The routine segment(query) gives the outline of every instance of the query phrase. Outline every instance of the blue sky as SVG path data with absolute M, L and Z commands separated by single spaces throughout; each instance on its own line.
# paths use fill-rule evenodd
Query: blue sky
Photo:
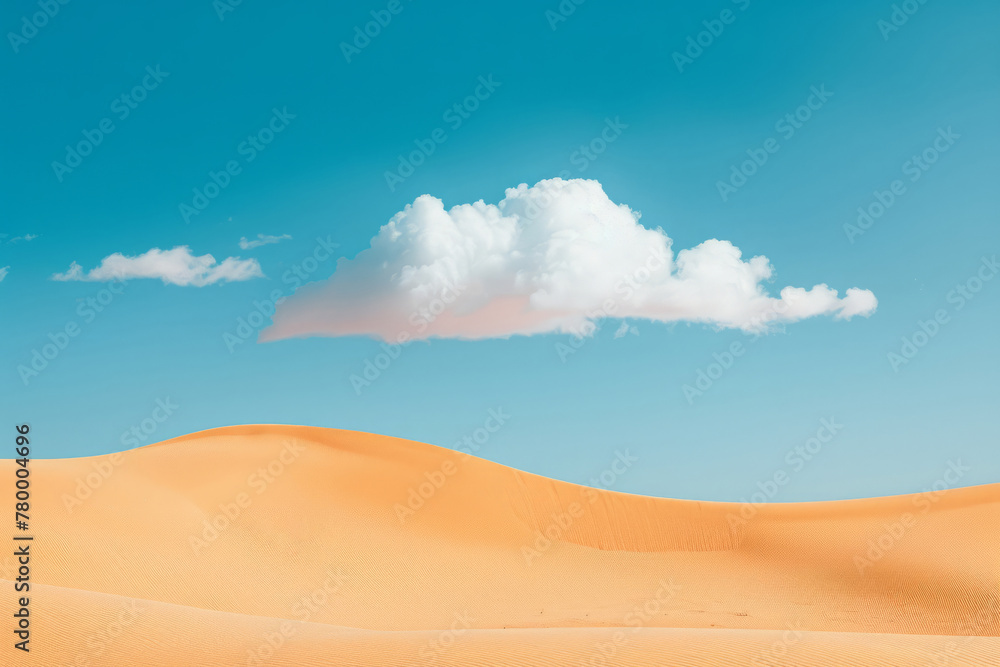
M 7 3 L 0 17 L 8 41 L 4 55 L 3 222 L 0 241 L 3 370 L 0 379 L 6 421 L 32 423 L 38 457 L 90 456 L 217 426 L 261 422 L 315 425 L 375 432 L 448 446 L 481 432 L 493 409 L 509 415 L 476 454 L 521 469 L 582 484 L 597 478 L 626 450 L 638 461 L 611 482 L 616 491 L 712 500 L 746 499 L 781 470 L 791 478 L 771 500 L 818 500 L 922 491 L 940 479 L 954 460 L 967 467 L 961 486 L 1000 480 L 996 425 L 1000 283 L 990 262 L 1000 246 L 995 158 L 1000 148 L 1000 51 L 994 29 L 1000 8 L 988 2 L 926 3 L 893 28 L 893 3 L 621 2 L 546 3 L 427 4 L 405 1 L 275 5 L 178 2 L 168 6 L 70 3 L 42 22 L 35 2 Z M 264 299 L 290 295 L 299 282 L 329 279 L 339 257 L 354 258 L 393 215 L 425 193 L 452 205 L 503 200 L 505 189 L 558 176 L 598 180 L 610 199 L 641 212 L 644 226 L 664 229 L 679 250 L 716 237 L 772 262 L 771 293 L 786 285 L 868 288 L 879 300 L 870 318 L 810 318 L 758 338 L 734 328 L 628 319 L 633 330 L 615 338 L 621 321 L 608 321 L 571 354 L 566 333 L 411 343 L 361 391 L 350 381 L 384 350 L 371 336 L 317 337 L 258 343 L 227 340 Z M 187 245 L 193 254 L 256 259 L 264 277 L 186 287 L 143 278 L 118 283 L 51 280 L 77 262 L 87 271 L 115 252 L 130 256 Z M 441 127 L 446 138 L 403 181 L 387 185 L 386 173 Z M 770 139 L 772 152 L 746 183 L 721 197 L 719 182 Z M 230 162 L 239 168 L 196 216 L 181 209 Z M 35 377 L 18 371 L 68 326 L 76 332 Z M 895 198 L 861 235 L 844 231 L 896 181 Z M 830 95 L 790 132 L 779 122 L 823 86 Z M 102 139 L 70 172 L 56 166 L 86 135 Z M 481 86 L 482 77 L 495 83 L 466 118 L 446 114 Z M 344 49 L 374 16 L 392 19 L 359 50 Z M 579 150 L 600 136 L 609 121 L 626 126 L 591 159 Z M 268 126 L 281 128 L 259 150 L 244 142 Z M 292 238 L 247 249 L 238 244 L 260 234 Z M 917 336 L 907 363 L 891 362 Z M 693 395 L 700 372 L 718 376 Z M 913 165 L 926 150 L 934 164 Z M 817 449 L 807 462 L 795 448 Z M 744 352 L 727 363 L 734 342 Z

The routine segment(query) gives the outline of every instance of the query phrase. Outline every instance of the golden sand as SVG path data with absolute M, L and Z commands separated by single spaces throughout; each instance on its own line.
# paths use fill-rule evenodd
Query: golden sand
M 406 665 L 667 665 L 1000 666 L 1000 484 L 947 490 L 936 494 L 759 506 L 664 499 L 597 490 L 536 476 L 436 446 L 364 433 L 294 426 L 242 426 L 205 431 L 112 456 L 32 461 L 31 653 L 13 650 L 15 558 L 0 556 L 0 612 L 8 620 L 0 665 L 151 667 L 211 665 L 343 666 Z M 13 479 L 15 462 L 0 460 L 0 478 Z

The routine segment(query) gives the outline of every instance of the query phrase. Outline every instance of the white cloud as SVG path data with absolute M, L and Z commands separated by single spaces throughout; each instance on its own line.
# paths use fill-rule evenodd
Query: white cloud
M 639 335 L 639 331 L 635 326 L 631 326 L 624 320 L 614 334 L 614 339 L 619 339 L 630 333 L 637 336 Z
M 219 282 L 241 281 L 264 276 L 256 259 L 245 260 L 235 257 L 228 257 L 218 264 L 212 255 L 193 256 L 188 246 L 178 246 L 170 250 L 154 248 L 143 254 L 131 258 L 118 252 L 104 258 L 99 266 L 85 273 L 80 265 L 74 261 L 65 273 L 53 275 L 51 279 L 61 281 L 106 281 L 116 279 L 124 280 L 144 278 L 156 278 L 162 280 L 165 284 L 203 286 Z
M 39 237 L 37 234 L 26 234 L 22 236 L 13 237 L 6 242 L 9 244 L 13 244 L 22 241 L 29 242 L 34 239 Z
M 0 267 L 0 282 L 1 282 L 5 279 L 9 272 L 10 266 L 5 266 L 7 267 Z
M 754 332 L 769 330 L 773 325 L 823 314 L 845 319 L 874 312 L 877 302 L 872 292 L 851 287 L 842 298 L 823 283 L 810 289 L 784 287 L 777 298 L 769 296 L 762 284 L 773 276 L 769 259 L 760 255 L 744 261 L 740 250 L 727 241 L 712 239 L 673 254 L 671 239 L 660 229 L 647 229 L 639 224 L 639 213 L 609 200 L 598 181 L 554 179 L 508 189 L 498 206 L 478 201 L 445 209 L 440 199 L 423 194 L 383 226 L 368 248 L 352 260 L 341 260 L 331 279 L 305 286 L 279 306 L 272 325 L 262 333 L 261 340 L 314 336 L 367 335 L 395 342 L 403 332 L 414 340 L 434 337 L 476 339 L 557 332 L 578 333 L 592 330 L 591 321 L 605 317 L 641 319 L 664 322 L 696 322 Z
M 285 234 L 278 236 L 268 235 L 262 234 L 258 234 L 256 239 L 252 240 L 248 240 L 246 237 L 242 237 L 239 242 L 239 247 L 244 250 L 251 249 L 269 244 L 276 244 L 283 240 L 291 239 L 291 235 Z

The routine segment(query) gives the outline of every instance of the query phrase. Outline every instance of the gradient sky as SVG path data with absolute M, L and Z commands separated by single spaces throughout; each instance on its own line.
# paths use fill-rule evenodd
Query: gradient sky
M 975 283 L 1000 248 L 996 157 L 1000 151 L 1000 50 L 996 33 L 1000 6 L 988 1 L 927 2 L 892 31 L 893 2 L 584 2 L 557 22 L 558 2 L 425 3 L 402 0 L 390 23 L 348 62 L 341 45 L 389 2 L 241 3 L 220 14 L 221 3 L 202 0 L 158 6 L 69 2 L 35 32 L 23 24 L 39 7 L 25 0 L 4 5 L 0 20 L 7 37 L 3 60 L 2 222 L 0 248 L 3 359 L 0 375 L 4 421 L 32 423 L 38 458 L 83 456 L 127 449 L 122 436 L 156 414 L 158 399 L 177 406 L 144 443 L 224 425 L 270 422 L 362 430 L 450 446 L 484 425 L 492 408 L 511 416 L 476 454 L 524 470 L 583 484 L 597 478 L 625 451 L 639 460 L 611 482 L 616 491 L 711 500 L 746 499 L 779 470 L 790 476 L 772 500 L 824 500 L 922 491 L 961 460 L 963 485 L 1000 481 L 997 429 L 1000 279 Z M 732 241 L 748 256 L 765 254 L 777 270 L 772 284 L 872 289 L 880 303 L 871 318 L 806 320 L 761 338 L 706 326 L 628 321 L 634 330 L 615 339 L 620 321 L 610 321 L 564 361 L 557 351 L 570 337 L 556 334 L 481 341 L 436 340 L 410 345 L 359 395 L 349 380 L 381 351 L 378 341 L 360 337 L 247 342 L 230 351 L 223 337 L 275 290 L 290 294 L 289 273 L 329 237 L 340 256 L 354 258 L 394 213 L 426 192 L 452 204 L 500 201 L 506 188 L 564 174 L 598 180 L 612 200 L 642 212 L 643 225 L 663 228 L 679 250 L 713 237 Z M 105 283 L 51 281 L 74 261 L 89 269 L 114 252 L 132 255 L 183 245 L 199 256 L 258 258 L 266 278 L 196 287 L 132 279 L 91 319 L 86 300 L 108 295 Z M 405 182 L 390 190 L 383 174 L 444 122 L 442 114 L 491 75 L 500 85 Z M 725 202 L 716 184 L 771 136 L 781 148 Z M 244 167 L 203 211 L 185 221 L 178 207 L 231 159 Z M 115 129 L 60 182 L 52 165 L 106 117 Z M 874 224 L 850 242 L 844 228 L 898 178 L 907 188 Z M 80 331 L 26 386 L 17 370 L 70 322 Z M 238 146 L 267 123 L 276 107 L 296 116 L 251 163 Z M 806 101 L 814 85 L 833 94 L 791 137 L 783 138 L 774 123 Z M 941 309 L 947 319 L 908 362 L 895 370 L 887 358 Z M 746 352 L 690 402 L 683 390 L 737 341 Z M 733 20 L 679 72 L 675 56 L 725 9 Z M 914 182 L 905 164 L 948 130 L 959 137 Z M 628 125 L 596 160 L 582 162 L 578 149 L 599 135 L 609 117 Z M 126 117 L 113 101 L 143 81 L 149 67 L 167 74 Z M 787 455 L 816 435 L 826 418 L 844 426 L 809 462 Z M 291 235 L 276 243 L 242 250 L 240 238 Z M 336 267 L 334 258 L 318 263 L 309 279 L 327 279 Z M 955 296 L 972 279 L 973 299 Z

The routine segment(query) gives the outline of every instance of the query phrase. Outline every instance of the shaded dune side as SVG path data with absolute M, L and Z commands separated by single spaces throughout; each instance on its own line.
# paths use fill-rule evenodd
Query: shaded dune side
M 733 511 L 728 504 L 666 499 L 615 493 L 543 478 L 508 468 L 507 475 L 517 484 L 508 484 L 508 506 L 527 526 L 547 537 L 555 536 L 561 541 L 607 551 L 649 552 L 670 551 L 727 551 L 736 548 L 742 531 L 727 524 L 727 515 Z
M 111 457 L 34 461 L 36 526 L 45 549 L 34 570 L 39 583 L 250 616 L 301 619 L 301 600 L 342 569 L 347 581 L 309 619 L 315 623 L 368 629 L 414 631 L 447 628 L 459 613 L 469 613 L 476 629 L 613 627 L 627 624 L 630 613 L 657 598 L 657 612 L 642 620 L 646 627 L 785 630 L 790 622 L 808 631 L 941 635 L 1000 636 L 1000 485 L 953 489 L 939 496 L 925 515 L 909 495 L 853 501 L 768 505 L 742 520 L 740 504 L 661 499 L 590 489 L 529 474 L 442 448 L 383 436 L 308 427 L 246 426 L 205 431 L 128 452 L 88 498 L 68 510 L 64 498 Z M 916 514 L 916 522 L 869 566 L 859 569 L 855 559 L 906 513 Z M 400 514 L 411 494 L 448 463 L 455 467 L 414 512 Z M 210 540 L 204 531 L 242 492 L 252 502 Z M 290 442 L 298 451 L 261 490 L 250 480 L 279 461 Z M 666 580 L 679 586 L 680 592 L 662 600 L 656 597 Z M 8 474 L 12 461 L 1 461 L 0 474 Z M 566 522 L 574 502 L 580 510 Z
M 560 541 L 602 550 L 630 552 L 727 550 L 735 547 L 740 533 L 727 523 L 727 516 L 735 509 L 731 503 L 710 503 L 624 494 L 563 482 L 514 469 L 450 449 L 388 436 L 311 427 L 280 427 L 285 434 L 307 441 L 334 447 L 341 454 L 369 459 L 379 475 L 410 478 L 406 491 L 428 481 L 425 473 L 439 471 L 446 460 L 452 462 L 462 475 L 447 479 L 448 486 L 467 478 L 469 493 L 452 513 L 445 507 L 434 507 L 418 525 L 427 530 L 441 529 L 445 537 L 452 538 L 457 523 L 480 538 L 493 534 L 497 526 L 511 523 L 511 513 L 532 532 L 558 528 Z M 255 425 L 218 429 L 187 435 L 152 446 L 195 441 L 216 431 L 240 438 L 273 435 L 275 426 Z M 364 481 L 349 488 L 354 498 L 365 497 L 371 506 L 385 506 L 385 493 Z M 584 510 L 563 529 L 554 515 L 564 515 L 574 503 Z M 484 520 L 466 521 L 473 512 Z M 406 501 L 406 493 L 396 499 Z

